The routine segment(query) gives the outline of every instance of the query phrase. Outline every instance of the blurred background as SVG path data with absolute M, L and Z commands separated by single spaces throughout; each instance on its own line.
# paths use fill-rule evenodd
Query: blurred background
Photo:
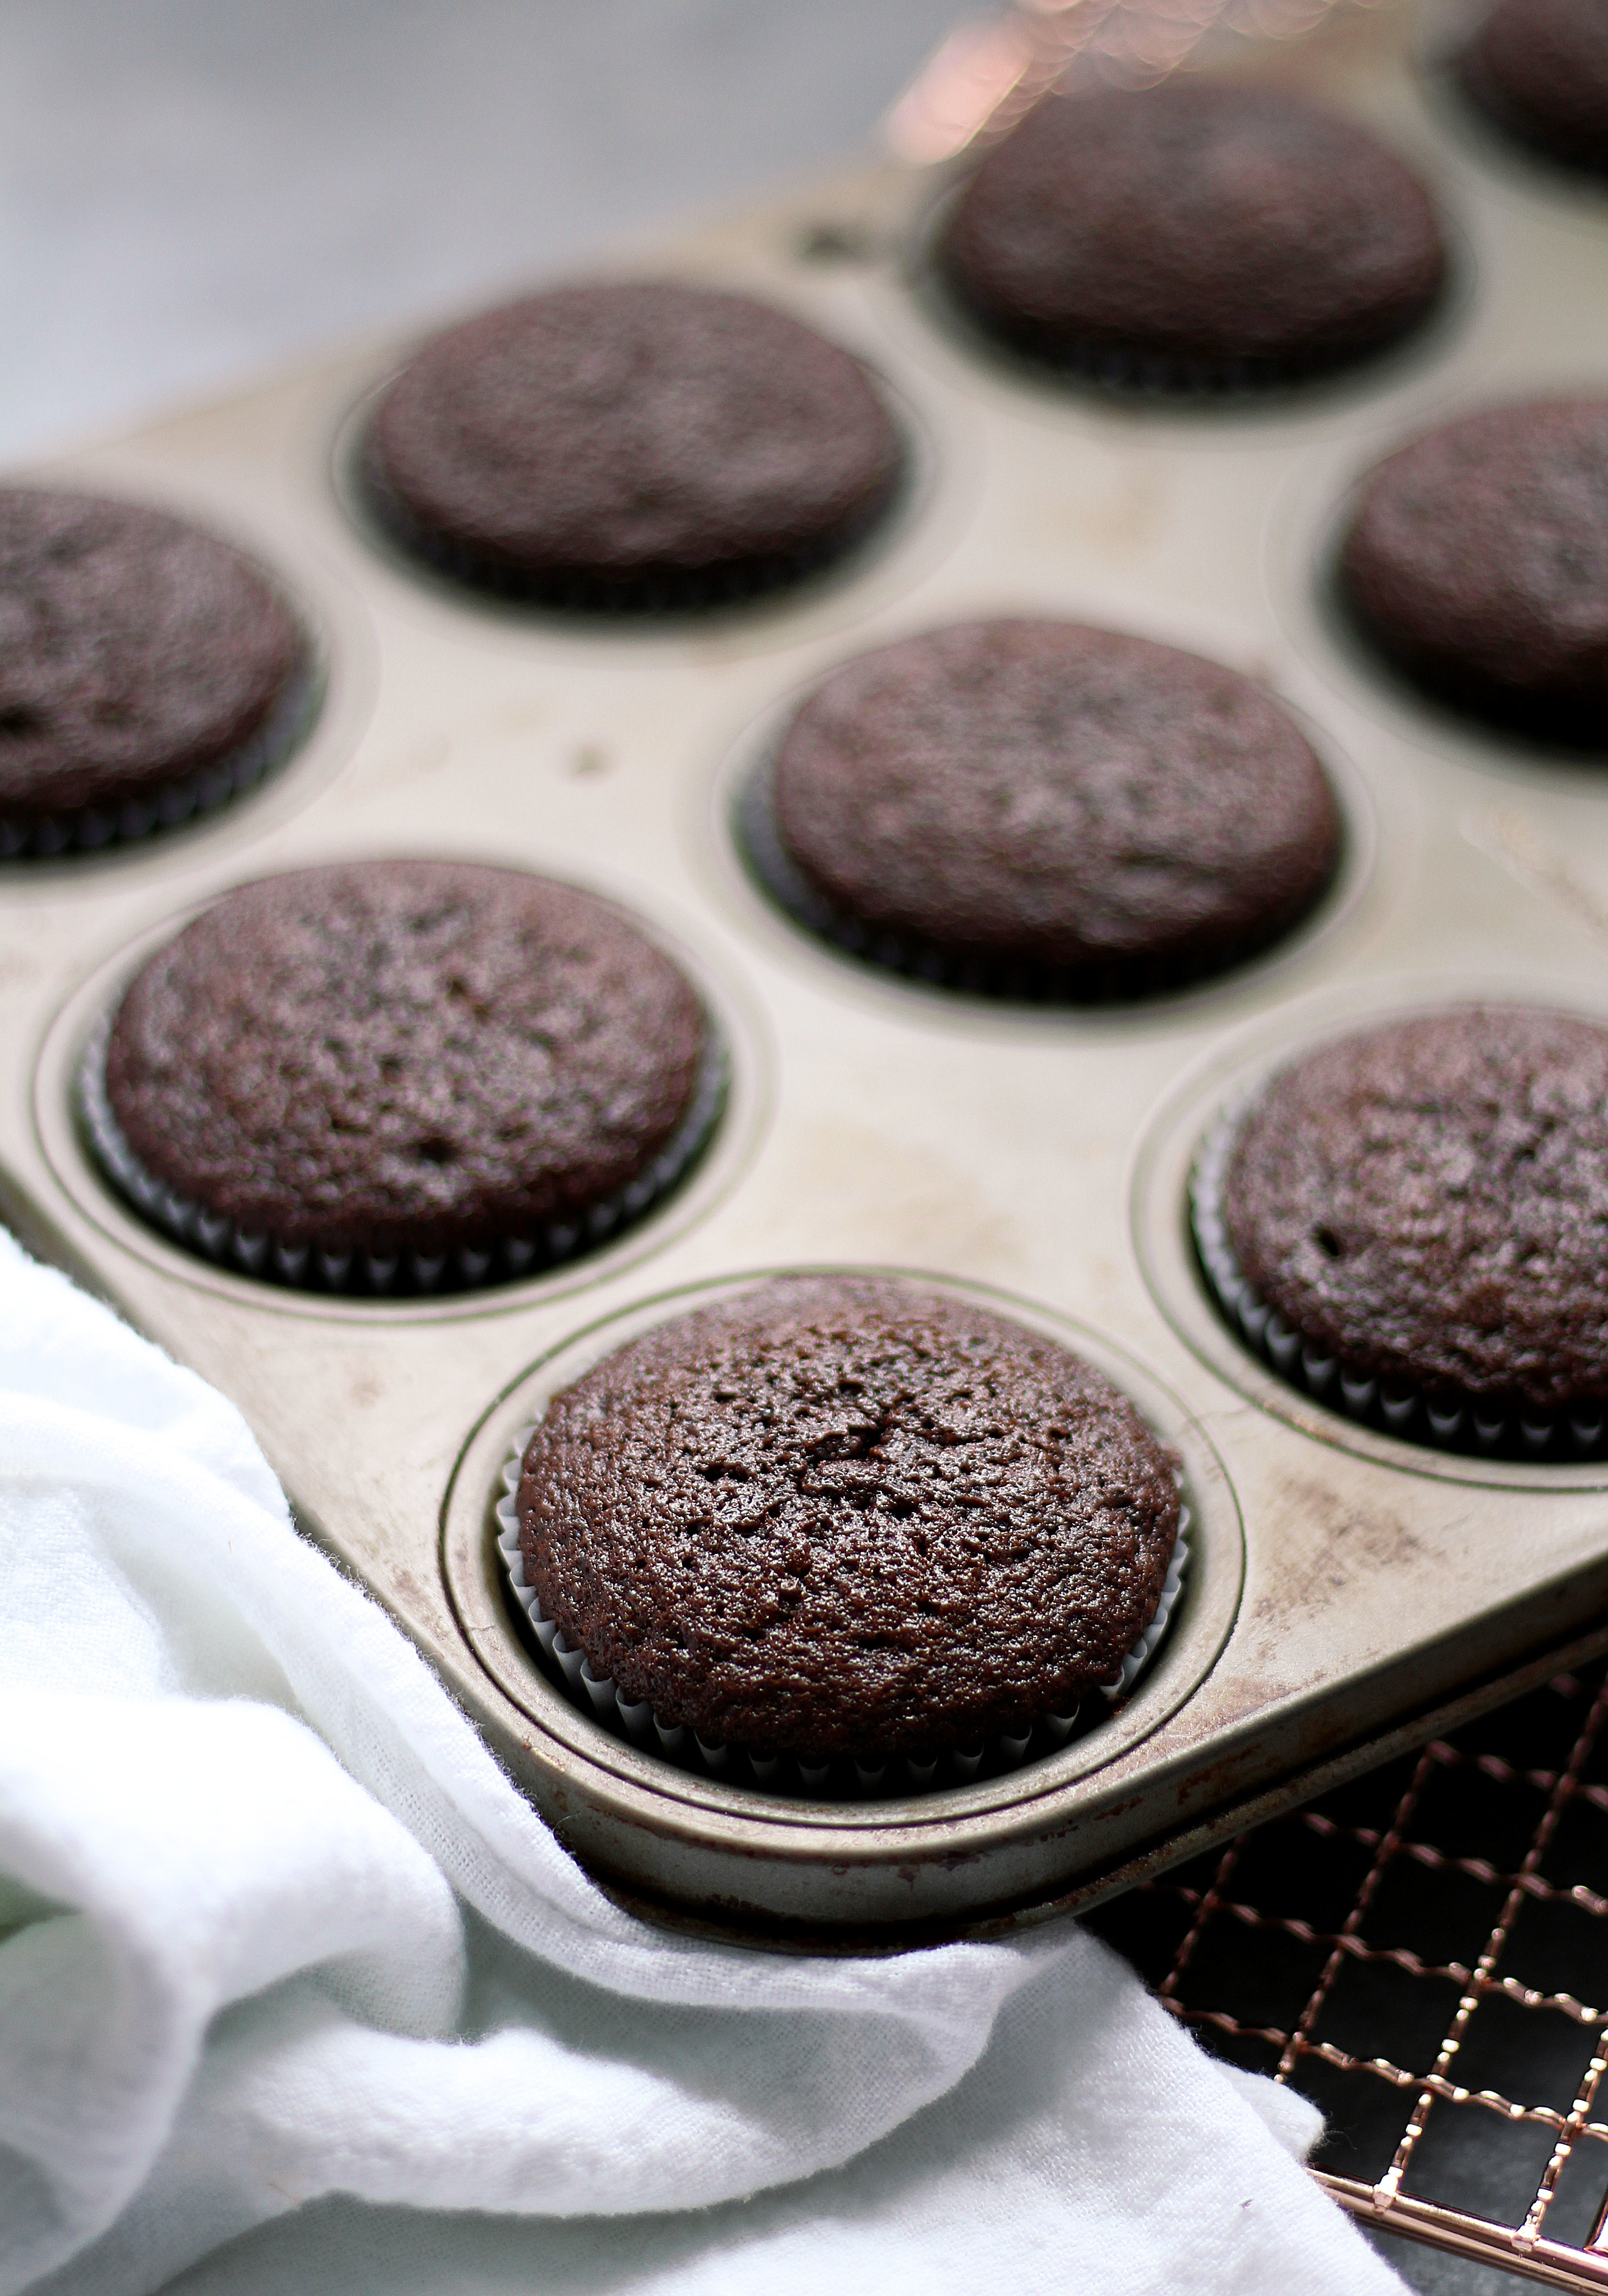
M 446 313 L 488 292 L 565 266 L 607 242 L 807 173 L 868 144 L 881 114 L 948 29 L 980 11 L 977 0 L 25 0 L 0 6 L 0 460 L 12 463 L 240 383 L 319 347 Z

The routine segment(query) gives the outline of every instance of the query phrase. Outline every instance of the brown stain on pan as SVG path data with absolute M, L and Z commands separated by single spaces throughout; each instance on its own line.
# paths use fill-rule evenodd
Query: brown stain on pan
M 1255 1620 L 1286 1619 L 1292 1604 L 1309 1613 L 1324 1611 L 1344 1600 L 1361 1581 L 1383 1573 L 1409 1571 L 1421 1562 L 1425 1552 L 1423 1543 L 1400 1513 L 1381 1504 L 1359 1505 L 1354 1497 L 1341 1500 L 1329 1484 L 1288 1472 L 1281 1479 L 1275 1517 L 1282 1525 L 1281 1569 L 1277 1586 L 1258 1596 L 1250 1611 Z

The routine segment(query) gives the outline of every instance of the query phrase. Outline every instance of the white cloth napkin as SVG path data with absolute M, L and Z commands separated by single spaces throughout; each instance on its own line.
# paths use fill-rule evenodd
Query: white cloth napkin
M 1295 2164 L 1317 2122 L 1299 2097 L 1211 2064 L 1099 1943 L 1065 1923 L 1012 1942 L 863 1961 L 783 1959 L 660 1935 L 610 1906 L 518 1797 L 416 1654 L 377 1609 L 292 1529 L 283 1497 L 236 1411 L 0 1235 L 0 2296 L 46 2281 L 54 2296 L 139 2296 L 252 2227 L 300 2211 L 186 2276 L 197 2289 L 456 2289 L 478 2242 L 477 2289 L 767 2290 L 980 2290 L 1029 2272 L 1045 2290 L 1284 2292 L 1356 2292 L 1399 2285 Z

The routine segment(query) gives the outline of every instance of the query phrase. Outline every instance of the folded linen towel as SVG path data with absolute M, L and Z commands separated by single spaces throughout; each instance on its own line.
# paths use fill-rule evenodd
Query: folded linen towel
M 550 2220 L 507 2284 L 643 2292 L 816 2285 L 825 2268 L 852 2287 L 972 2289 L 1030 2267 L 1048 2289 L 1270 2291 L 1289 2286 L 1292 2254 L 1314 2295 L 1399 2285 L 1295 2165 L 1317 2118 L 1297 2097 L 1212 2065 L 1095 1940 L 1064 1923 L 1004 1945 L 959 1945 L 877 1960 L 791 1960 L 660 1934 L 610 1905 L 514 1792 L 425 1666 L 378 1609 L 293 1530 L 283 1496 L 235 1409 L 0 1235 L 0 2296 L 45 2282 L 55 2296 L 142 2296 L 223 2243 L 313 2202 L 257 2264 L 249 2240 L 201 2268 L 210 2286 L 455 2286 L 488 2216 Z M 811 2179 L 756 2210 L 718 2205 Z

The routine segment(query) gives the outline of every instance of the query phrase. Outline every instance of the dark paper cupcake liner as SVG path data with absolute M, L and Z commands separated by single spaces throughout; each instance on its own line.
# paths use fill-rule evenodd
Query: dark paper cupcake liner
M 871 1768 L 844 1755 L 816 1761 L 796 1754 L 759 1755 L 740 1746 L 708 1743 L 688 1727 L 662 1722 L 647 1701 L 634 1704 L 620 1696 L 611 1677 L 595 1675 L 590 1663 L 544 1612 L 537 1591 L 526 1583 L 517 1515 L 517 1494 L 525 1451 L 536 1431 L 534 1423 L 521 1431 L 502 1472 L 503 1490 L 495 1505 L 498 1553 L 506 1589 L 535 1639 L 546 1672 L 573 1705 L 648 1752 L 723 1780 L 776 1793 L 846 1800 L 920 1793 L 967 1784 L 1044 1758 L 1094 1728 L 1124 1701 L 1162 1641 L 1177 1600 L 1189 1555 L 1190 1510 L 1181 1502 L 1178 1532 L 1156 1611 L 1111 1680 L 1095 1685 L 1098 1699 L 1080 1701 L 1068 1714 L 1039 1716 L 1021 1736 L 1003 1735 L 970 1749 L 948 1750 L 925 1759 L 898 1756 Z
M 1046 378 L 1089 386 L 1120 397 L 1188 406 L 1192 404 L 1258 403 L 1317 383 L 1330 376 L 1344 376 L 1409 338 L 1422 322 L 1377 345 L 1339 359 L 1306 362 L 1211 358 L 1154 352 L 1086 338 L 1049 346 L 996 327 L 952 290 L 946 291 L 967 332 Z
M 1202 357 L 1168 355 L 1095 341 L 1074 342 L 1052 351 L 990 332 L 983 320 L 963 308 L 969 327 L 1043 374 L 1091 386 L 1120 397 L 1179 406 L 1256 405 L 1350 378 L 1407 344 L 1440 316 L 1444 298 L 1439 298 L 1421 317 L 1398 333 L 1338 357 L 1279 361 L 1241 358 L 1215 361 Z
M 1029 329 L 1014 329 L 976 305 L 949 273 L 938 246 L 931 242 L 925 266 L 929 294 L 948 323 L 979 348 L 1012 361 L 1042 379 L 1094 388 L 1129 400 L 1154 401 L 1186 413 L 1191 406 L 1253 406 L 1286 394 L 1293 396 L 1350 379 L 1409 347 L 1440 323 L 1461 299 L 1460 251 L 1449 249 L 1447 275 L 1433 299 L 1407 324 L 1367 343 L 1341 351 L 1300 358 L 1229 357 L 1155 350 L 1097 338 L 1046 340 Z
M 324 690 L 322 666 L 309 644 L 301 664 L 255 734 L 236 751 L 185 777 L 120 800 L 115 806 L 94 807 L 33 818 L 0 817 L 0 862 L 48 859 L 141 840 L 216 812 L 256 786 L 286 762 L 305 737 L 317 714 Z
M 729 1070 L 725 1047 L 712 1029 L 693 1097 L 681 1126 L 651 1166 L 613 1197 L 529 1234 L 497 1240 L 495 1244 L 430 1254 L 399 1252 L 382 1257 L 352 1250 L 332 1252 L 242 1230 L 227 1216 L 209 1213 L 152 1174 L 133 1152 L 111 1109 L 106 1085 L 106 1055 L 115 1013 L 106 1013 L 90 1037 L 78 1070 L 78 1097 L 82 1125 L 95 1160 L 109 1180 L 142 1217 L 172 1240 L 215 1264 L 296 1289 L 362 1297 L 408 1296 L 472 1290 L 536 1275 L 589 1251 L 641 1218 L 677 1185 L 708 1144 L 723 1109 Z
M 527 574 L 437 533 L 414 518 L 386 480 L 373 447 L 371 426 L 362 436 L 355 456 L 357 497 L 377 529 L 407 557 L 472 593 L 578 617 L 642 620 L 662 615 L 695 615 L 767 599 L 850 557 L 898 509 L 911 489 L 914 457 L 906 439 L 884 488 L 829 537 L 809 548 L 731 562 L 704 570 L 669 570 L 647 576 L 611 578 L 581 568 Z
M 1190 1180 L 1191 1220 L 1197 1256 L 1219 1310 L 1233 1330 L 1291 1386 L 1357 1421 L 1401 1439 L 1444 1450 L 1557 1461 L 1598 1457 L 1608 1448 L 1608 1413 L 1597 1406 L 1556 1414 L 1498 1408 L 1473 1397 L 1434 1399 L 1404 1382 L 1350 1373 L 1261 1299 L 1236 1261 L 1228 1234 L 1222 1203 L 1227 1171 L 1236 1141 L 1258 1095 L 1251 1094 L 1224 1114 L 1202 1144 Z
M 767 756 L 745 781 L 737 798 L 734 824 L 738 849 L 761 889 L 789 915 L 816 936 L 870 965 L 948 991 L 995 1002 L 1081 1008 L 1139 1003 L 1147 998 L 1174 995 L 1219 979 L 1276 948 L 1322 910 L 1347 865 L 1343 846 L 1326 885 L 1309 906 L 1261 933 L 1227 942 L 1210 959 L 1136 955 L 1102 964 L 1055 967 L 955 952 L 875 926 L 833 906 L 803 874 L 787 850 L 776 824 L 773 797 L 774 756 Z

